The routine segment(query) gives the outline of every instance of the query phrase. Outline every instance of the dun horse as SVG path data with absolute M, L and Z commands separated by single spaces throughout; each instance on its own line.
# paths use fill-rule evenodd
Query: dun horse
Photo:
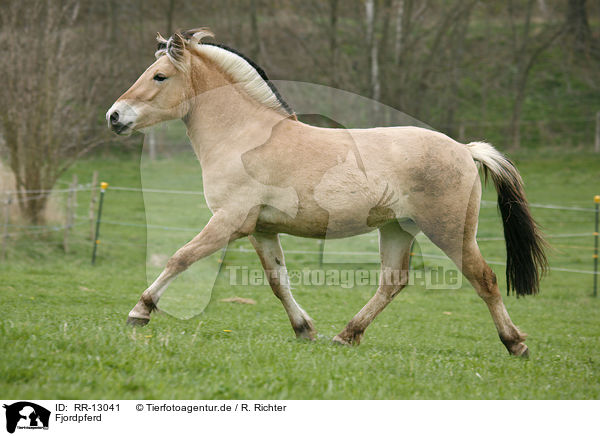
M 407 284 L 410 248 L 416 234 L 421 230 L 458 266 L 487 305 L 503 344 L 512 355 L 527 356 L 526 336 L 512 322 L 502 300 L 495 275 L 484 259 L 477 245 L 476 236 L 481 195 L 480 166 L 495 185 L 504 228 L 507 256 L 507 286 L 519 295 L 536 294 L 546 262 L 543 240 L 529 211 L 519 173 L 509 160 L 487 143 L 477 142 L 464 145 L 438 132 L 414 127 L 396 127 L 348 130 L 321 128 L 300 122 L 258 65 L 228 47 L 200 41 L 212 35 L 207 29 L 196 29 L 164 38 L 158 35 L 157 59 L 106 113 L 108 125 L 116 134 L 125 134 L 169 119 L 182 119 L 201 166 L 206 201 L 213 215 L 203 230 L 170 258 L 161 274 L 143 293 L 128 317 L 130 323 L 144 325 L 170 282 L 193 263 L 217 251 L 235 239 L 247 236 L 255 248 L 276 296 L 281 300 L 297 337 L 314 339 L 316 333 L 311 319 L 292 296 L 278 233 L 314 238 L 344 238 L 378 229 L 381 261 L 380 284 L 375 294 L 333 340 L 342 344 L 358 344 L 370 323 Z

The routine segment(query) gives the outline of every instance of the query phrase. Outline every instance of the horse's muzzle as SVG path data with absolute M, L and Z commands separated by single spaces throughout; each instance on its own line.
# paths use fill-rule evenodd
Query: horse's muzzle
M 109 110 L 106 115 L 108 126 L 113 132 L 119 135 L 126 135 L 132 132 L 134 123 L 133 119 L 137 117 L 131 107 L 121 102 L 117 102 Z

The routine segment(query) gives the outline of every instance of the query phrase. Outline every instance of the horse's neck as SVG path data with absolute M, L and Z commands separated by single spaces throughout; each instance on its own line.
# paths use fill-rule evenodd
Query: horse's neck
M 265 107 L 256 102 L 233 86 L 229 86 L 208 92 L 196 98 L 188 116 L 184 119 L 190 140 L 204 170 L 211 165 L 219 165 L 223 160 L 235 158 L 239 159 L 244 152 L 261 145 L 268 139 L 274 126 L 283 120 L 284 116 L 271 109 Z

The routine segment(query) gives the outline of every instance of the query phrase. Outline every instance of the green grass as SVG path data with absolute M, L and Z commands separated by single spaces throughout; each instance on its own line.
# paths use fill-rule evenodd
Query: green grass
M 159 313 L 145 329 L 131 329 L 125 325 L 126 316 L 147 284 L 146 237 L 150 254 L 165 255 L 183 243 L 194 232 L 145 230 L 145 223 L 185 228 L 201 226 L 208 216 L 206 209 L 198 208 L 194 197 L 153 195 L 130 192 L 108 190 L 103 219 L 137 226 L 103 225 L 97 265 L 90 266 L 91 243 L 87 238 L 87 224 L 78 225 L 71 238 L 71 253 L 63 254 L 58 234 L 12 241 L 7 260 L 0 265 L 0 391 L 3 398 L 166 398 L 419 399 L 591 399 L 600 397 L 600 300 L 591 297 L 592 276 L 553 271 L 544 279 L 540 296 L 524 298 L 504 297 L 512 318 L 527 334 L 532 357 L 527 361 L 508 356 L 497 335 L 487 309 L 467 283 L 457 290 L 427 290 L 420 286 L 407 287 L 368 329 L 360 347 L 332 347 L 330 340 L 375 292 L 369 285 L 352 288 L 301 286 L 294 290 L 295 297 L 314 319 L 320 336 L 314 344 L 296 340 L 282 306 L 266 286 L 229 286 L 228 266 L 260 267 L 255 254 L 229 251 L 210 296 L 207 285 L 194 282 L 206 274 L 201 271 L 180 280 L 165 295 L 165 308 L 173 308 L 186 297 L 190 315 L 211 299 L 203 313 L 185 320 Z M 536 151 L 513 156 L 524 178 L 531 202 L 590 207 L 593 195 L 600 193 L 599 157 L 587 154 Z M 85 159 L 72 168 L 82 182 L 90 180 L 93 169 L 114 186 L 146 186 L 193 190 L 201 188 L 197 164 L 192 159 L 178 157 L 149 164 L 144 161 L 140 174 L 139 155 Z M 590 271 L 592 241 L 591 237 L 552 239 L 551 266 Z M 547 234 L 592 232 L 593 213 L 533 209 Z M 501 224 L 494 207 L 482 208 L 479 237 L 501 236 Z M 316 254 L 287 254 L 289 269 L 318 268 Z M 502 241 L 481 241 L 481 247 L 486 259 L 504 261 Z M 317 241 L 285 237 L 282 244 L 289 250 L 317 250 Z M 376 251 L 373 237 L 362 237 L 343 242 L 349 250 Z M 257 305 L 238 305 L 218 301 L 233 296 L 253 298 Z M 79 214 L 82 221 L 86 215 L 87 193 L 79 193 Z M 437 253 L 424 239 L 420 247 L 424 253 Z M 354 264 L 342 268 L 377 268 L 375 264 Z M 494 266 L 503 290 L 503 267 Z M 250 247 L 246 239 L 233 243 L 233 248 Z M 483 199 L 494 200 L 494 192 L 488 187 Z M 207 271 L 216 270 L 218 262 L 213 257 Z M 148 276 L 154 276 L 158 266 L 148 265 Z M 435 266 L 437 261 L 425 259 L 425 267 Z

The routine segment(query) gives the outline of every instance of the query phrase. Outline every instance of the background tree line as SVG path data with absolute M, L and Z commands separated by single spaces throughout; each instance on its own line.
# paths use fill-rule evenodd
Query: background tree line
M 0 7 L 0 45 L 3 50 L 0 93 L 0 157 L 15 176 L 16 189 L 25 197 L 27 191 L 52 189 L 58 178 L 72 162 L 99 146 L 118 142 L 105 129 L 104 112 L 153 60 L 156 31 L 168 36 L 177 30 L 207 25 L 215 32 L 218 41 L 240 50 L 261 65 L 271 79 L 294 80 L 323 84 L 371 97 L 406 113 L 462 141 L 485 139 L 504 149 L 544 147 L 583 148 L 592 147 L 595 114 L 600 108 L 600 4 L 583 0 L 510 0 L 503 2 L 476 0 L 305 0 L 301 1 L 283 0 L 145 0 L 5 0 Z M 40 222 L 47 197 L 22 202 L 22 212 L 31 222 Z M 128 139 L 129 144 L 140 144 L 139 136 Z

